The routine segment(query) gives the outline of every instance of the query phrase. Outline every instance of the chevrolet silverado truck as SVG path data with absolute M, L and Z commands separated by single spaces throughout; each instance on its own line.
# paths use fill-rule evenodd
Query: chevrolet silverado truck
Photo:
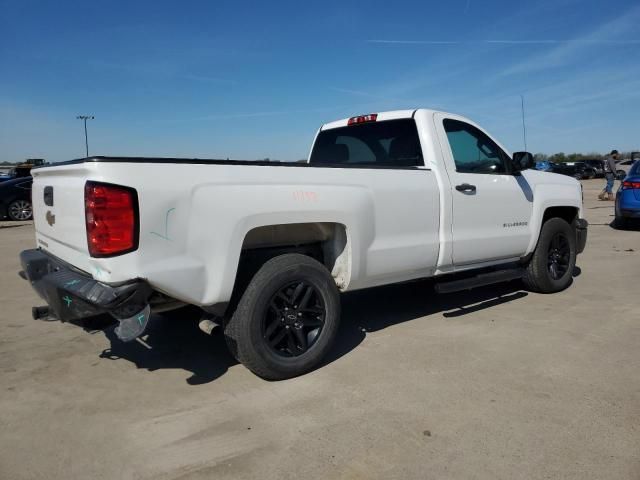
M 307 163 L 291 163 L 163 158 L 91 157 L 33 169 L 33 202 L 37 248 L 21 252 L 22 275 L 48 304 L 33 309 L 33 317 L 73 322 L 107 312 L 119 322 L 114 332 L 125 342 L 143 335 L 152 313 L 187 305 L 199 306 L 205 316 L 222 327 L 230 352 L 255 374 L 268 379 L 283 379 L 309 372 L 321 362 L 338 333 L 341 292 L 434 277 L 438 292 L 449 293 L 504 281 L 521 280 L 530 291 L 554 293 L 571 285 L 576 256 L 586 247 L 587 223 L 583 218 L 581 184 L 573 178 L 531 169 L 533 158 L 528 152 L 510 153 L 479 126 L 462 116 L 424 109 L 362 115 L 325 124 L 318 131 Z

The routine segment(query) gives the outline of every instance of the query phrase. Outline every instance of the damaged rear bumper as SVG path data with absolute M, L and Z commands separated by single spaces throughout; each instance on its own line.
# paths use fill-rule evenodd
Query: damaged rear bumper
M 88 274 L 39 249 L 21 251 L 20 257 L 22 268 L 21 276 L 30 282 L 35 291 L 45 300 L 49 307 L 48 314 L 64 322 L 77 323 L 78 320 L 106 313 L 110 314 L 120 321 L 121 327 L 126 326 L 125 322 L 131 319 L 140 327 L 130 334 L 140 332 L 131 339 L 121 329 L 118 335 L 124 340 L 130 340 L 141 334 L 148 320 L 150 310 L 148 302 L 153 290 L 146 281 L 139 280 L 118 284 L 107 284 L 95 280 Z M 35 308 L 33 314 L 35 319 L 39 310 Z

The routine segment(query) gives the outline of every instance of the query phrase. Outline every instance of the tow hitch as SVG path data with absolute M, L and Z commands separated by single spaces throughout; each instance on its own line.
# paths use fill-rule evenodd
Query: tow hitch
M 51 313 L 49 306 L 40 306 L 36 307 L 32 307 L 32 318 L 35 320 L 53 321 L 58 320 Z

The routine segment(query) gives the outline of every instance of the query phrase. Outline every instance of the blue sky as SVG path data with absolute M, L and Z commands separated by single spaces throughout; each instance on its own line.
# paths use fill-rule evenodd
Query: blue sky
M 525 95 L 529 151 L 540 152 L 579 152 L 640 149 L 640 5 L 637 1 L 567 0 L 524 2 L 480 0 L 418 1 L 307 2 L 148 1 L 46 1 L 16 0 L 0 2 L 0 161 L 42 156 L 52 162 L 84 156 L 84 136 L 77 114 L 93 114 L 97 118 L 88 124 L 91 154 L 253 159 L 266 157 L 287 160 L 305 158 L 318 125 L 334 119 L 377 111 L 424 106 L 463 114 L 482 124 L 511 150 L 522 150 L 520 93 Z

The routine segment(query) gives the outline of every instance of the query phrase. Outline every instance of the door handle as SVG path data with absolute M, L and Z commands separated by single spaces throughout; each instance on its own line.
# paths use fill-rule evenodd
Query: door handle
M 476 190 L 476 186 L 471 184 L 463 183 L 463 184 L 455 186 L 456 190 L 460 191 L 461 192 L 475 192 Z

